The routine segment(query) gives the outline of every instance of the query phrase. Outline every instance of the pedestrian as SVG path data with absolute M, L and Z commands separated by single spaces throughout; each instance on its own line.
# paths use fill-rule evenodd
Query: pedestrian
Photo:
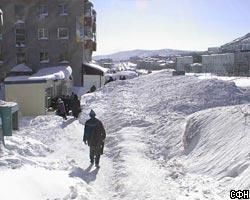
M 57 114 L 62 117 L 63 117 L 63 119 L 67 120 L 66 113 L 66 111 L 64 103 L 61 98 L 59 98 L 57 104 L 58 102 Z
M 93 164 L 94 164 L 95 161 L 95 165 L 98 169 L 99 167 L 100 157 L 103 153 L 104 143 L 106 137 L 106 133 L 103 125 L 101 121 L 95 117 L 96 115 L 94 111 L 92 109 L 89 114 L 90 118 L 90 119 L 86 121 L 84 131 L 84 135 L 83 140 L 86 145 L 87 143 L 90 148 L 90 155 L 89 153 L 90 159 L 90 163 Z
M 75 93 L 74 95 L 74 92 L 72 92 L 70 96 L 69 110 L 73 111 L 72 110 L 72 105 Z
M 74 117 L 74 119 L 77 119 L 79 115 L 79 114 L 81 111 L 80 102 L 77 95 L 74 95 L 74 97 L 72 101 L 72 113 Z
M 64 102 L 65 106 L 66 114 L 69 115 L 70 105 L 71 101 L 70 103 L 70 96 L 68 95 L 66 95 Z
M 90 91 L 91 93 L 96 91 L 96 86 L 94 84 L 90 89 Z

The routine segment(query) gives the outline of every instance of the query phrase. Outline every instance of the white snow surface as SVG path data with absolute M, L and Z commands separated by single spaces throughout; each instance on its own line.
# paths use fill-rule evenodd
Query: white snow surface
M 232 82 L 236 84 L 236 86 L 246 88 L 250 88 L 250 78 L 248 77 L 237 77 L 231 76 L 233 77 L 223 76 L 219 76 L 209 73 L 202 73 L 198 74 L 192 73 L 187 73 L 187 75 L 195 76 L 201 79 L 205 80 L 212 79 L 216 79 L 225 81 Z
M 207 199 L 222 200 L 229 199 L 229 189 L 250 189 L 250 158 L 249 154 L 250 130 L 250 98 L 248 90 L 238 88 L 234 83 L 214 79 L 210 80 L 202 80 L 192 76 L 172 76 L 170 72 L 166 70 L 129 80 L 112 82 L 99 89 L 94 93 L 82 95 L 81 100 L 83 111 L 78 122 L 70 117 L 66 122 L 60 117 L 51 115 L 32 118 L 23 118 L 20 130 L 15 132 L 13 136 L 6 139 L 6 148 L 1 147 L 0 152 L 0 200 L 14 200 L 18 199 L 33 200 L 47 199 L 52 200 L 58 199 L 63 200 L 73 199 L 86 200 L 108 200 L 112 199 L 139 200 L 149 199 L 154 200 L 182 200 Z M 90 109 L 94 109 L 98 118 L 103 121 L 107 134 L 105 152 L 101 159 L 101 168 L 97 169 L 89 165 L 88 148 L 82 142 L 84 124 L 87 119 Z

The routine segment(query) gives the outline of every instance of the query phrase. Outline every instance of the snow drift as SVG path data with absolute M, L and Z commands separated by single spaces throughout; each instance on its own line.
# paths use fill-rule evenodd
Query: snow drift
M 120 137 L 117 133 L 125 127 L 146 127 L 142 137 L 148 148 L 145 150 L 145 154 L 150 158 L 155 160 L 162 165 L 166 167 L 166 162 L 171 162 L 177 158 L 184 161 L 188 160 L 186 166 L 190 165 L 190 172 L 205 174 L 212 177 L 214 176 L 218 179 L 231 175 L 230 167 L 237 171 L 239 166 L 239 172 L 234 173 L 235 179 L 229 182 L 232 185 L 237 184 L 237 180 L 241 181 L 242 187 L 246 188 L 249 184 L 246 177 L 244 179 L 238 178 L 242 171 L 246 172 L 247 164 L 244 160 L 240 165 L 239 162 L 230 162 L 229 159 L 240 160 L 243 156 L 247 157 L 246 151 L 249 151 L 245 143 L 242 147 L 244 153 L 238 154 L 236 149 L 240 149 L 241 145 L 235 145 L 234 141 L 245 141 L 250 136 L 233 132 L 225 137 L 225 135 L 234 123 L 231 112 L 227 112 L 228 106 L 244 104 L 250 102 L 249 94 L 246 90 L 238 88 L 233 82 L 227 82 L 220 80 L 201 80 L 195 77 L 190 77 L 184 76 L 174 77 L 167 71 L 161 71 L 161 72 L 123 82 L 117 82 L 108 84 L 101 90 L 94 94 L 87 95 L 82 99 L 87 108 L 95 109 L 97 115 L 101 117 L 109 127 L 109 134 L 113 136 L 108 142 L 108 146 L 113 147 L 117 145 L 115 141 Z M 206 140 L 202 142 L 208 145 L 207 149 L 196 146 L 199 136 L 192 132 L 193 129 L 203 133 L 195 123 L 185 127 L 189 115 L 203 110 L 208 116 L 213 114 L 208 109 L 217 107 L 223 113 L 223 117 L 217 119 L 228 123 L 222 127 L 217 126 L 212 130 L 221 130 L 216 133 L 221 139 L 221 143 L 214 139 L 214 143 Z M 226 157 L 221 161 L 220 156 L 226 153 L 231 146 L 231 157 Z M 185 137 L 187 148 L 185 151 L 182 137 L 186 127 Z M 118 148 L 110 153 L 111 158 L 122 150 Z M 204 151 L 204 159 L 199 163 L 199 152 Z M 209 149 L 209 144 L 220 152 L 214 157 L 213 148 Z M 82 121 L 86 120 L 89 109 L 82 115 Z M 199 167 L 192 167 L 191 162 L 196 162 Z M 204 116 L 204 121 L 200 122 L 209 125 Z M 190 147 L 194 148 L 191 154 Z M 223 145 L 228 142 L 229 146 Z M 238 114 L 241 115 L 240 109 Z
M 187 164 L 193 173 L 200 173 L 209 174 L 229 182 L 231 189 L 250 189 L 250 149 L 249 145 L 250 141 L 250 105 L 245 105 L 243 106 L 236 106 L 224 108 L 217 108 L 199 112 L 191 115 L 188 119 L 183 139 L 184 139 L 185 149 Z

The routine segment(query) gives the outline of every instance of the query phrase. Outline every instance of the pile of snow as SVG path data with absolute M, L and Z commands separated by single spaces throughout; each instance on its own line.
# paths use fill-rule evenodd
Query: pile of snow
M 16 200 L 17 196 L 24 199 L 84 199 L 88 200 L 95 199 L 107 200 L 112 199 L 179 199 L 183 200 L 198 199 L 212 199 L 221 200 L 228 199 L 230 189 L 249 189 L 249 135 L 248 118 L 250 97 L 246 90 L 238 88 L 234 83 L 214 79 L 210 80 L 202 80 L 192 76 L 172 76 L 170 71 L 166 70 L 126 81 L 114 81 L 93 93 L 87 94 L 81 97 L 83 108 L 79 121 L 70 118 L 66 121 L 57 116 L 41 116 L 34 118 L 25 118 L 22 122 L 22 128 L 11 137 L 6 138 L 6 149 L 0 149 L 0 186 L 4 191 L 0 197 Z M 88 147 L 83 144 L 82 139 L 85 121 L 89 118 L 89 110 L 93 108 L 98 117 L 103 123 L 107 133 L 104 154 L 101 159 L 101 169 L 96 169 L 89 165 Z
M 226 182 L 230 182 L 230 189 L 250 189 L 250 150 L 249 146 L 250 140 L 250 104 L 242 106 L 236 106 L 224 108 L 218 108 L 199 112 L 194 114 L 189 117 L 187 123 L 184 135 L 183 137 L 185 146 L 185 152 L 187 155 L 185 158 L 190 170 L 194 173 L 201 173 L 208 174 L 223 180 Z
M 245 148 L 239 156 L 234 153 L 222 162 L 219 161 L 221 155 L 226 155 L 227 147 L 223 148 L 226 142 L 232 148 L 230 152 L 238 152 L 240 145 L 235 145 L 233 141 L 238 141 L 241 136 L 241 142 L 247 141 L 248 135 L 244 134 L 230 140 L 233 135 L 227 137 L 227 141 L 220 142 L 216 139 L 210 143 L 206 140 L 201 142 L 202 148 L 207 144 L 213 144 L 213 149 L 220 151 L 216 157 L 212 157 L 213 150 L 206 155 L 208 149 L 196 150 L 193 151 L 203 153 L 205 158 L 199 164 L 199 154 L 190 155 L 184 150 L 183 135 L 189 115 L 197 112 L 203 110 L 212 116 L 208 109 L 217 107 L 224 113 L 228 106 L 249 103 L 250 97 L 246 90 L 238 88 L 234 83 L 215 79 L 209 80 L 203 80 L 190 76 L 173 77 L 169 71 L 165 70 L 124 82 L 113 82 L 107 85 L 101 90 L 95 93 L 84 96 L 83 103 L 87 109 L 83 111 L 82 122 L 87 120 L 89 109 L 95 109 L 98 117 L 104 120 L 104 124 L 108 126 L 109 139 L 107 144 L 110 149 L 108 156 L 114 159 L 115 164 L 117 164 L 117 173 L 125 177 L 133 174 L 136 179 L 136 174 L 130 169 L 130 165 L 137 166 L 139 163 L 126 165 L 126 160 L 131 161 L 132 158 L 127 158 L 128 153 L 133 150 L 128 150 L 130 143 L 124 143 L 127 139 L 127 132 L 126 128 L 133 127 L 134 131 L 130 129 L 129 134 L 137 133 L 141 137 L 128 137 L 135 142 L 133 145 L 141 155 L 155 161 L 169 170 L 168 174 L 175 180 L 179 181 L 182 185 L 188 185 L 188 190 L 193 190 L 189 188 L 201 188 L 196 190 L 200 192 L 201 196 L 195 197 L 203 199 L 205 195 L 217 193 L 218 196 L 210 196 L 205 198 L 223 199 L 228 198 L 229 188 L 225 189 L 222 185 L 228 186 L 233 185 L 235 189 L 241 189 L 236 186 L 240 173 L 236 173 L 235 178 L 229 181 L 226 179 L 219 180 L 225 173 L 220 169 L 231 169 L 230 162 L 226 162 L 227 159 L 236 160 L 240 160 L 243 155 L 248 159 L 245 154 L 248 149 L 246 143 L 241 147 Z M 224 117 L 224 121 L 231 121 L 222 127 L 220 126 L 213 129 L 210 126 L 211 134 L 218 130 L 218 133 L 222 139 L 232 126 L 234 120 L 230 120 L 233 114 L 229 112 L 220 116 L 219 120 Z M 242 183 L 242 188 L 247 188 L 250 180 L 246 178 Z M 234 166 L 242 166 L 242 170 L 248 167 L 244 162 Z M 201 123 L 205 126 L 207 122 L 205 117 Z M 199 168 L 192 167 L 191 163 L 196 163 Z M 203 185 L 202 182 L 210 182 L 210 186 Z M 224 166 L 217 168 L 217 162 Z M 130 180 L 123 178 L 119 178 L 125 182 Z M 201 175 L 203 178 L 197 178 L 196 175 Z M 127 190 L 126 184 L 122 189 Z M 158 189 L 154 191 L 161 193 Z M 140 127 L 140 131 L 135 129 Z M 119 164 L 119 160 L 124 161 Z M 194 169 L 199 169 L 196 173 Z M 155 181 L 151 176 L 151 181 Z M 192 199 L 196 199 L 191 194 Z M 175 194 L 181 198 L 181 195 Z M 122 141 L 122 145 L 118 144 Z M 210 160 L 210 168 L 208 166 Z

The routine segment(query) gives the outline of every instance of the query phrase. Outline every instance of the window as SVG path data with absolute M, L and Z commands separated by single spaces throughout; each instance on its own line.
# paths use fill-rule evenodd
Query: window
M 42 16 L 40 15 L 44 16 L 48 16 L 48 6 L 46 5 L 40 5 L 39 8 L 39 15 Z
M 24 11 L 24 5 L 15 5 L 15 15 L 17 19 L 23 19 L 25 14 Z
M 16 28 L 16 46 L 21 47 L 25 47 L 25 29 L 21 28 Z
M 61 39 L 69 39 L 69 33 L 68 28 L 58 28 L 58 38 Z
M 44 28 L 39 28 L 38 31 L 38 38 L 39 40 L 43 40 L 48 39 L 48 29 Z
M 44 49 L 44 50 L 40 52 L 40 62 L 43 63 L 48 63 L 49 62 L 48 51 Z
M 63 16 L 68 15 L 68 5 L 66 4 L 60 4 L 59 7 L 59 15 Z
M 18 52 L 16 56 L 17 56 L 17 64 L 26 63 L 26 54 L 23 52 Z
M 59 56 L 59 62 L 61 63 L 65 63 L 65 64 L 69 63 L 69 56 L 68 52 L 63 52 L 65 53 L 61 53 Z

